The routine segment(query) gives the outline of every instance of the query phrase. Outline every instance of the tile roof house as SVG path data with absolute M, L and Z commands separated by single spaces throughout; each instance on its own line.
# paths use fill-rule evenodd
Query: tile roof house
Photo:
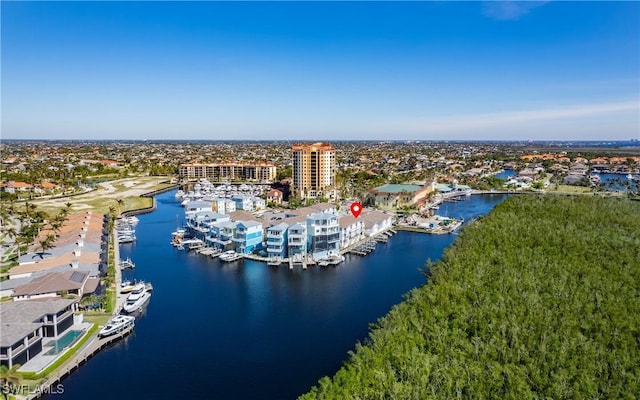
M 16 287 L 12 295 L 14 301 L 19 301 L 49 297 L 60 297 L 63 293 L 74 294 L 81 298 L 85 294 L 92 293 L 96 290 L 99 279 L 89 279 L 89 271 L 77 270 L 72 271 L 52 272 L 38 277 L 23 285 Z

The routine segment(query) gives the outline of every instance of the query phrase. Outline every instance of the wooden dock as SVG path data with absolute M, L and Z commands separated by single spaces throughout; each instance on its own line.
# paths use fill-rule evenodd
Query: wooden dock
M 129 335 L 134 329 L 134 325 L 132 325 L 116 334 L 103 338 L 95 337 L 86 347 L 79 349 L 75 355 L 65 364 L 52 373 L 40 386 L 40 388 L 51 388 L 53 391 L 53 386 L 57 384 L 77 370 L 101 350 L 108 346 Z M 46 394 L 47 390 L 40 390 L 26 398 L 30 400 L 39 398 Z

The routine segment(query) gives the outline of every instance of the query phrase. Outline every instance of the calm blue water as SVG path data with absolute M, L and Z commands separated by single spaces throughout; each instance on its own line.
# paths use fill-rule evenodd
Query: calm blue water
M 516 171 L 512 169 L 507 169 L 495 175 L 495 177 L 502 179 L 507 179 L 515 175 L 516 173 Z
M 323 376 L 333 374 L 347 357 L 347 352 L 367 336 L 369 324 L 388 312 L 391 306 L 401 301 L 404 293 L 426 281 L 419 271 L 427 258 L 438 259 L 456 235 L 437 236 L 400 232 L 367 257 L 349 256 L 341 266 L 290 271 L 287 267 L 274 268 L 258 262 L 244 261 L 228 264 L 201 255 L 178 251 L 169 245 L 170 234 L 176 227 L 176 215 L 183 216 L 183 210 L 174 198 L 174 191 L 158 196 L 158 211 L 141 216 L 137 229 L 137 244 L 121 246 L 121 258 L 131 257 L 136 264 L 135 277 L 153 282 L 154 292 L 145 314 L 136 324 L 135 332 L 125 340 L 100 353 L 63 382 L 67 399 L 86 399 L 89 392 L 92 399 L 138 399 L 143 398 L 166 399 L 206 398 L 225 399 L 291 399 L 307 391 Z M 469 220 L 490 210 L 506 197 L 502 195 L 472 196 L 463 202 L 442 204 L 440 213 Z
M 606 190 L 623 191 L 630 191 L 634 192 L 640 190 L 640 181 L 636 180 L 629 180 L 625 174 L 608 174 L 602 173 L 597 175 L 599 175 L 601 179 L 601 183 Z

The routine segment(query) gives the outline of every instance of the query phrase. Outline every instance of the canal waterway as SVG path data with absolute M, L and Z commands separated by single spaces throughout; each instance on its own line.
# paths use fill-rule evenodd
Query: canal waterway
M 141 216 L 136 231 L 137 243 L 121 246 L 121 258 L 131 257 L 137 267 L 124 275 L 153 282 L 154 292 L 144 315 L 137 320 L 134 333 L 123 341 L 101 352 L 64 381 L 65 399 L 138 399 L 142 398 L 165 399 L 292 399 L 307 391 L 323 376 L 333 374 L 341 365 L 357 342 L 366 339 L 369 324 L 386 314 L 393 305 L 400 302 L 404 293 L 426 282 L 420 270 L 427 259 L 438 260 L 457 235 L 436 236 L 401 231 L 366 257 L 347 255 L 347 261 L 337 267 L 311 267 L 306 271 L 284 267 L 269 267 L 265 264 L 247 260 L 226 264 L 206 256 L 176 250 L 169 244 L 171 232 L 176 229 L 177 216 L 182 220 L 183 210 L 171 191 L 157 196 L 158 210 Z M 469 196 L 462 202 L 440 204 L 438 214 L 469 220 L 489 212 L 506 195 Z

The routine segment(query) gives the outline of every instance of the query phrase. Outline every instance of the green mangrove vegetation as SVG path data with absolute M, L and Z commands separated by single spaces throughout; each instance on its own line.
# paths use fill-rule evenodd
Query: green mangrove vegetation
M 640 393 L 640 203 L 611 198 L 550 196 L 514 196 L 502 203 L 489 215 L 468 226 L 439 262 L 425 268 L 429 283 L 408 293 L 404 300 L 374 325 L 366 342 L 357 346 L 343 366 L 332 378 L 325 377 L 301 399 L 356 399 L 494 398 L 517 399 L 555 398 L 595 399 L 634 398 Z

